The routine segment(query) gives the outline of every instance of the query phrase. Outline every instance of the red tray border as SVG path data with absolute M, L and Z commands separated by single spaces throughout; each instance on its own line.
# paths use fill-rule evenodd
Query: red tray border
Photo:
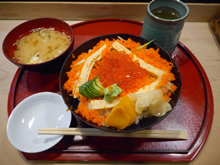
M 80 161 L 84 160 L 95 161 L 104 161 L 108 160 L 115 161 L 190 161 L 194 160 L 199 153 L 203 147 L 208 137 L 212 125 L 214 108 L 213 97 L 211 86 L 205 71 L 200 63 L 190 50 L 186 47 L 183 43 L 179 42 L 178 45 L 184 52 L 190 56 L 198 68 L 203 78 L 206 87 L 207 101 L 207 111 L 205 119 L 204 119 L 200 134 L 192 147 L 188 152 L 183 154 L 177 153 L 151 153 L 129 154 L 123 153 L 119 154 L 117 153 L 109 155 L 109 153 L 95 154 L 97 153 L 67 153 L 69 152 L 63 153 L 57 153 L 53 154 L 48 157 L 42 157 L 42 160 L 64 161 Z M 22 73 L 23 68 L 18 68 L 12 81 L 8 97 L 8 117 L 13 110 L 15 103 L 12 99 L 15 95 L 17 81 Z M 114 19 L 110 18 L 108 19 L 98 19 L 86 21 L 75 24 L 71 26 L 73 28 L 85 24 L 94 22 L 111 21 L 122 21 L 129 22 L 141 25 L 143 23 L 136 21 L 124 19 Z M 31 160 L 36 160 L 34 154 Z M 27 153 L 22 154 L 27 158 L 25 155 Z

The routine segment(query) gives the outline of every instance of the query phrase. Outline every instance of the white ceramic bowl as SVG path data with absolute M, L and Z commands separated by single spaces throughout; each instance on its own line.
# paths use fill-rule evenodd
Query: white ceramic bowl
M 7 135 L 9 140 L 14 147 L 19 150 L 23 152 L 30 153 L 35 153 L 43 151 L 48 149 L 52 147 L 56 144 L 62 139 L 63 135 L 38 135 L 38 128 L 59 128 L 63 127 L 66 128 L 70 126 L 71 120 L 72 115 L 70 111 L 67 111 L 67 107 L 64 102 L 61 96 L 58 94 L 50 92 L 42 92 L 32 95 L 25 99 L 16 106 L 12 112 L 8 120 L 7 127 Z

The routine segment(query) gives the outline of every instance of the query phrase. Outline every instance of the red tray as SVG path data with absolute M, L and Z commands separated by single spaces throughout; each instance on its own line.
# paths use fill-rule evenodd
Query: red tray
M 178 66 L 181 74 L 182 82 L 182 89 L 180 98 L 175 108 L 170 115 L 161 122 L 151 128 L 152 129 L 175 130 L 187 130 L 189 138 L 185 140 L 147 139 L 141 138 L 122 138 L 96 137 L 66 136 L 54 147 L 46 151 L 39 153 L 22 153 L 27 160 L 45 160 L 68 161 L 192 161 L 198 154 L 202 148 L 207 138 L 212 125 L 213 115 L 213 97 L 210 84 L 206 74 L 201 65 L 196 58 L 183 44 L 179 42 L 177 47 L 173 53 L 172 57 Z M 12 82 L 8 100 L 8 114 L 10 115 L 16 105 L 25 98 L 35 93 L 46 91 L 50 91 L 59 93 L 59 72 L 49 74 L 29 71 L 19 68 L 16 73 Z M 94 37 L 106 34 L 115 33 L 124 33 L 140 35 L 142 27 L 142 23 L 130 20 L 114 19 L 98 19 L 84 22 L 72 25 L 75 35 L 75 40 L 74 49 L 82 43 Z M 79 121 L 73 120 L 72 126 L 77 124 L 81 127 L 88 127 Z

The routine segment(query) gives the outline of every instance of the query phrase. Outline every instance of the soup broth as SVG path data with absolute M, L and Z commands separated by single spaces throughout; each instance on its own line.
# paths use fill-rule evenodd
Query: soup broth
M 29 64 L 33 64 L 45 62 L 50 60 L 56 57 L 65 51 L 71 43 L 71 41 L 70 37 L 66 35 L 66 34 L 52 28 L 47 29 L 45 28 L 39 28 L 34 30 L 29 34 L 23 37 L 15 43 L 16 46 L 16 50 L 14 52 L 14 60 L 21 63 Z

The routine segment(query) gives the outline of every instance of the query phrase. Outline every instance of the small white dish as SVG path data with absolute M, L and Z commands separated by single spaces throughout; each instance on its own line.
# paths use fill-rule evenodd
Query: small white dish
M 35 153 L 39 152 L 44 151 L 52 147 L 60 141 L 64 137 L 61 135 L 38 135 L 38 128 L 68 128 L 71 122 L 72 115 L 70 111 L 67 111 L 67 107 L 64 102 L 61 95 L 50 92 L 42 92 L 30 96 L 25 99 L 16 106 L 12 112 L 8 120 L 7 127 L 7 135 L 9 140 L 14 147 L 19 150 L 23 152 L 30 153 Z

